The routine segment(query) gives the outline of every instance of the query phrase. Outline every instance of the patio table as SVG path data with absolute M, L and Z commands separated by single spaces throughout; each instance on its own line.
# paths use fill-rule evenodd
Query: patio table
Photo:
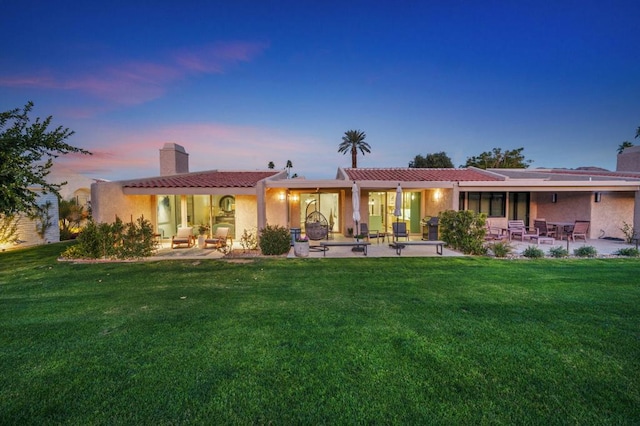
M 547 221 L 547 224 L 555 227 L 556 231 L 556 235 L 558 239 L 562 240 L 565 234 L 564 230 L 565 232 L 566 227 L 573 227 L 575 223 L 575 222 L 552 221 L 551 221 Z

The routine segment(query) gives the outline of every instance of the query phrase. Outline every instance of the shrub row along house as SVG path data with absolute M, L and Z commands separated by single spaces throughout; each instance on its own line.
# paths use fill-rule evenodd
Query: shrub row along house
M 354 227 L 352 205 L 352 188 L 355 181 L 360 193 L 360 221 L 381 232 L 390 232 L 393 221 L 404 221 L 411 234 L 420 235 L 423 218 L 436 215 L 445 210 L 466 209 L 486 213 L 493 226 L 506 227 L 508 220 L 521 219 L 531 226 L 535 218 L 544 218 L 549 221 L 571 222 L 577 220 L 590 220 L 589 238 L 625 238 L 621 229 L 626 223 L 640 230 L 640 147 L 627 148 L 618 158 L 618 171 L 553 169 L 494 169 L 484 170 L 475 168 L 445 169 L 381 168 L 339 168 L 334 179 L 288 179 L 286 171 L 217 171 L 189 172 L 188 155 L 182 146 L 168 142 L 160 150 L 160 176 L 130 180 L 93 183 L 91 193 L 94 220 L 101 222 L 112 222 L 117 215 L 125 221 L 143 216 L 151 221 L 158 233 L 167 239 L 176 234 L 177 227 L 207 228 L 211 234 L 219 226 L 229 227 L 235 240 L 246 230 L 262 229 L 266 224 L 305 229 L 307 218 L 321 219 L 330 232 L 347 235 Z M 402 188 L 399 213 L 395 211 L 398 184 Z

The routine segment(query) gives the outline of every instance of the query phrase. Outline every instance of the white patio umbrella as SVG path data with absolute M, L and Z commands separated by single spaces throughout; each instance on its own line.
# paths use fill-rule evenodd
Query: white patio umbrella
M 395 207 L 394 211 L 394 215 L 398 218 L 402 215 L 402 200 L 403 192 L 400 184 L 399 182 L 396 191 Z
M 396 216 L 396 223 L 400 222 L 399 221 L 399 218 L 402 214 L 402 202 L 403 192 L 400 184 L 399 182 L 396 191 L 396 195 L 394 212 L 394 216 Z M 395 236 L 395 231 L 394 233 L 394 238 Z
M 360 192 L 358 186 L 354 180 L 352 188 L 352 197 L 353 219 L 355 223 L 354 235 L 358 235 L 359 233 L 358 225 L 361 218 L 360 215 Z

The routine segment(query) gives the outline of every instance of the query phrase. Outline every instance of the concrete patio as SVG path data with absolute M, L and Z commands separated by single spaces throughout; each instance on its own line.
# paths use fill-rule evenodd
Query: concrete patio
M 329 247 L 325 253 L 319 248 L 319 241 L 310 241 L 310 247 L 309 258 L 336 258 L 353 257 L 357 258 L 376 257 L 441 257 L 436 252 L 436 246 L 408 246 L 402 250 L 401 256 L 397 255 L 395 249 L 391 248 L 387 239 L 377 242 L 374 238 L 368 248 L 366 257 L 362 252 L 353 252 L 350 247 Z M 170 241 L 164 240 L 154 259 L 219 259 L 224 258 L 224 254 L 212 248 L 202 249 L 197 247 L 171 249 Z M 629 244 L 619 240 L 597 239 L 588 239 L 587 241 L 579 240 L 575 242 L 569 242 L 568 250 L 571 256 L 575 249 L 584 246 L 592 246 L 596 249 L 599 256 L 609 256 L 623 248 L 636 248 L 635 244 Z M 554 244 L 535 244 L 535 242 L 514 240 L 510 242 L 513 249 L 512 254 L 519 255 L 529 246 L 537 246 L 547 254 L 550 248 L 560 246 L 567 249 L 567 240 L 555 240 Z M 444 247 L 442 257 L 459 257 L 464 255 L 458 252 Z M 352 241 L 352 239 L 340 236 L 334 236 L 332 241 Z M 236 241 L 233 245 L 233 250 L 242 250 L 240 243 Z M 286 258 L 296 258 L 292 246 Z M 417 235 L 409 240 L 414 241 L 421 240 Z

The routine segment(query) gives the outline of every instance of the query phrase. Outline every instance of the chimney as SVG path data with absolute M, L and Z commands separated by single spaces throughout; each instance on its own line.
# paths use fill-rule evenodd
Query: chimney
M 160 175 L 162 176 L 180 174 L 189 172 L 188 157 L 189 155 L 182 146 L 174 143 L 165 143 L 163 147 L 160 150 Z
M 625 148 L 623 152 L 617 156 L 617 164 L 616 171 L 621 171 L 640 172 L 640 146 L 633 146 L 628 148 Z

